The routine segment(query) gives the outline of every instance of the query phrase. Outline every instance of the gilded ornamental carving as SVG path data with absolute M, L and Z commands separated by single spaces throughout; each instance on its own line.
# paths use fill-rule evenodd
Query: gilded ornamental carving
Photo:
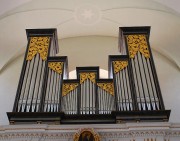
M 66 96 L 69 92 L 73 91 L 74 89 L 78 87 L 78 83 L 64 83 L 63 85 L 62 92 L 62 96 Z
M 128 35 L 126 36 L 127 40 L 128 47 L 129 53 L 130 58 L 134 58 L 138 51 L 142 53 L 146 58 L 150 58 L 150 55 L 147 42 L 146 37 L 147 36 L 143 35 L 139 34 L 140 35 Z
M 95 83 L 96 75 L 96 73 L 92 72 L 87 73 L 87 72 L 83 73 L 80 73 L 80 84 L 81 84 L 86 80 L 88 79 L 94 83 Z
M 31 60 L 32 60 L 34 56 L 38 53 L 40 54 L 40 56 L 44 61 L 47 60 L 48 51 L 50 39 L 50 37 L 31 37 L 30 40 L 28 52 L 26 60 L 30 61 Z
M 85 128 L 80 130 L 76 133 L 75 133 L 73 138 L 75 138 L 72 140 L 77 141 L 100 141 L 100 137 L 98 133 L 97 133 L 91 128 Z
M 56 72 L 60 74 L 62 74 L 63 68 L 63 62 L 49 62 L 48 65 L 49 68 Z
M 114 73 L 117 73 L 122 70 L 128 66 L 128 61 L 113 61 Z
M 113 83 L 97 83 L 98 86 L 109 93 L 110 94 L 114 96 L 114 87 Z

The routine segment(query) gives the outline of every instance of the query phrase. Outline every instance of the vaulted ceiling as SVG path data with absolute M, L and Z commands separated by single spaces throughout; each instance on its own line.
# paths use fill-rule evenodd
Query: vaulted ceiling
M 153 49 L 165 56 L 179 68 L 180 66 L 180 48 L 179 44 L 180 30 L 180 1 L 178 0 L 110 0 L 40 0 L 18 0 L 14 1 L 10 0 L 0 0 L 0 68 L 0 72 L 8 67 L 8 64 L 24 52 L 27 41 L 25 33 L 25 28 L 57 28 L 59 39 L 73 37 L 94 35 L 103 36 L 109 36 L 118 37 L 118 28 L 124 26 L 151 26 L 151 33 L 150 42 Z

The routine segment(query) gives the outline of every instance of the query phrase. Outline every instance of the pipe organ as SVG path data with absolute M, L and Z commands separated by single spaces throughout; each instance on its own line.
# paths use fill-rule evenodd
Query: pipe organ
M 47 71 L 47 59 L 49 56 L 53 56 L 58 52 L 58 48 L 55 29 L 46 29 L 44 30 L 27 30 L 28 45 L 25 56 L 22 70 L 19 83 L 16 97 L 16 101 L 14 104 L 13 112 L 38 112 L 40 111 L 40 107 L 41 99 L 43 91 L 43 88 L 45 84 L 45 79 Z
M 90 123 L 115 123 L 133 121 L 166 121 L 169 119 L 170 111 L 165 109 L 156 72 L 149 41 L 150 27 L 121 27 L 119 37 L 120 55 L 109 55 L 109 79 L 99 79 L 99 67 L 76 67 L 77 79 L 68 79 L 68 60 L 66 56 L 55 56 L 58 52 L 58 46 L 56 29 L 28 29 L 27 32 L 28 43 L 21 74 L 14 104 L 13 111 L 7 113 L 10 123 L 18 124 L 25 123 L 53 123 L 57 124 Z
M 99 79 L 97 82 L 97 89 L 98 101 L 99 105 L 98 103 L 98 108 L 99 114 L 111 114 L 111 112 L 115 110 L 115 105 L 114 100 L 115 102 L 114 96 L 115 98 L 114 93 L 114 84 L 112 79 Z M 104 102 L 105 101 L 107 102 Z
M 134 88 L 136 97 L 137 107 L 138 110 L 160 110 L 165 109 L 158 80 L 152 55 L 150 46 L 149 41 L 149 36 L 150 28 L 148 27 L 144 27 L 143 31 L 141 28 L 136 27 L 135 29 L 137 30 L 129 32 L 131 31 L 129 30 L 133 28 L 121 28 L 120 31 L 122 35 L 123 36 L 121 41 L 124 40 L 125 44 L 126 45 L 120 46 L 121 50 L 125 50 L 124 55 L 128 55 L 129 57 L 129 64 L 132 69 L 131 70 L 132 75 L 134 84 L 132 85 L 136 86 Z
M 112 69 L 113 78 L 114 78 L 116 97 L 116 111 L 131 111 L 136 110 L 136 104 L 134 96 L 135 96 L 134 93 L 131 83 L 132 82 L 131 77 L 130 73 L 129 75 L 128 57 L 124 56 L 110 56 L 110 62 Z

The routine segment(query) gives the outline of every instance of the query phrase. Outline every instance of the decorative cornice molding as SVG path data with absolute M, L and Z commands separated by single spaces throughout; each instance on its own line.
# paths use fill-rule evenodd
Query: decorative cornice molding
M 176 131 L 164 130 L 154 130 L 134 131 L 125 131 L 107 132 L 99 131 L 95 129 L 94 130 L 103 138 L 126 138 L 137 137 L 154 136 L 179 136 L 180 138 L 180 130 Z M 0 140 L 4 139 L 5 138 L 29 138 L 27 137 L 36 138 L 62 138 L 64 139 L 73 138 L 73 135 L 77 132 L 62 132 L 64 131 L 56 132 L 46 132 L 48 131 L 43 132 L 39 132 L 39 133 L 35 131 L 33 132 L 23 132 L 23 129 L 20 133 L 20 131 L 16 132 L 9 132 L 0 133 Z
M 100 125 L 88 125 L 88 127 L 89 128 L 91 128 L 100 135 L 101 138 L 110 138 L 108 139 L 117 138 L 130 138 L 141 137 L 145 138 L 150 136 L 154 137 L 158 136 L 165 137 L 179 137 L 180 139 L 180 126 L 168 123 L 153 123 L 149 124 L 145 123 L 131 123 L 133 124 L 127 123 L 129 124 L 120 124 Z M 18 139 L 23 138 L 27 138 L 27 140 L 31 138 L 38 139 L 42 138 L 47 139 L 73 139 L 74 134 L 79 130 L 84 128 L 87 127 L 87 126 L 83 125 L 71 125 L 71 127 L 67 125 L 41 125 L 36 124 L 38 125 L 15 125 L 1 126 L 0 131 L 0 140 L 8 140 L 18 138 Z

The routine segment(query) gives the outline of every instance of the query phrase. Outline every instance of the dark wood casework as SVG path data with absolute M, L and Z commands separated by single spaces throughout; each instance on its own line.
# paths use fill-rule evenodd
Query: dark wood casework
M 155 121 L 169 121 L 170 110 L 165 110 L 164 104 L 160 88 L 152 54 L 149 42 L 150 31 L 150 27 L 120 27 L 119 38 L 119 45 L 120 55 L 109 55 L 109 79 L 99 79 L 99 67 L 76 67 L 77 79 L 68 79 L 68 60 L 67 56 L 55 56 L 58 52 L 58 41 L 56 29 L 26 29 L 28 42 L 16 96 L 12 112 L 7 112 L 10 124 L 26 124 L 37 123 L 60 124 L 74 124 L 113 123 Z

